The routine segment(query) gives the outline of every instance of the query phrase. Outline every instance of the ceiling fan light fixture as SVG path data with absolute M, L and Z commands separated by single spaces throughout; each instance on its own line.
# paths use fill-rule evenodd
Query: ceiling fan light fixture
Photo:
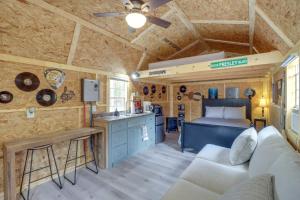
M 143 27 L 145 24 L 147 20 L 146 18 L 143 14 L 136 12 L 132 12 L 134 13 L 129 13 L 126 17 L 125 19 L 128 25 L 133 28 L 137 29 Z

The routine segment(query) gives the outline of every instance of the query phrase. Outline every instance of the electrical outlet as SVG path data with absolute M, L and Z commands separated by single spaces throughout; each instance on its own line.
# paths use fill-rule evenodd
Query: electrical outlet
M 34 118 L 36 113 L 36 108 L 32 107 L 28 108 L 26 110 L 26 115 L 28 119 Z

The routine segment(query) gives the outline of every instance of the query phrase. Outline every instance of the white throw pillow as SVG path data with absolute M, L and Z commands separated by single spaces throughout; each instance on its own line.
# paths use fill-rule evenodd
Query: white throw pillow
M 242 107 L 224 107 L 224 118 L 227 119 L 245 119 L 246 117 L 246 107 L 244 106 Z
M 273 190 L 273 186 L 272 175 L 268 174 L 265 174 L 260 176 L 252 178 L 232 187 L 232 188 L 223 194 L 219 199 L 220 200 L 272 200 L 274 199 Z
M 212 107 L 206 106 L 205 109 L 206 107 L 205 117 L 210 118 L 223 118 L 224 112 L 224 107 Z
M 257 133 L 255 129 L 256 128 L 251 127 L 242 132 L 234 141 L 231 147 L 230 152 L 229 158 L 232 165 L 238 165 L 247 162 L 251 157 L 251 156 L 255 149 L 257 144 Z

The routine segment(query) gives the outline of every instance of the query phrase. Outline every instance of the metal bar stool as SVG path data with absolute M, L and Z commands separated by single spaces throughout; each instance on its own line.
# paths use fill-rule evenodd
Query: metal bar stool
M 79 156 L 78 155 L 78 147 L 79 141 L 85 142 L 83 141 L 91 138 L 90 134 L 89 136 L 86 136 L 77 138 L 70 140 L 67 156 L 65 165 L 64 174 L 64 178 L 68 181 L 73 185 L 75 185 L 77 180 L 76 177 L 77 171 L 77 167 L 79 167 L 83 165 L 85 165 L 87 169 L 95 173 L 96 174 L 98 174 L 98 170 L 97 163 L 95 157 L 94 148 L 91 148 L 93 159 L 93 160 L 87 162 L 86 150 L 84 147 L 84 151 L 83 155 Z M 74 181 L 70 180 L 66 175 L 66 171 L 67 165 L 69 162 L 74 161 L 75 159 L 75 168 L 74 177 Z M 76 147 L 75 158 L 69 159 L 70 153 L 70 149 L 73 142 L 77 143 L 76 144 Z M 77 163 L 77 159 L 84 157 L 84 163 L 79 165 Z M 90 168 L 90 167 L 86 164 L 94 162 L 95 168 L 95 170 Z
M 52 181 L 61 189 L 62 189 L 62 185 L 58 169 L 53 149 L 52 144 L 48 144 L 46 145 L 40 146 L 33 148 L 27 149 L 26 158 L 23 173 L 21 181 L 20 194 L 24 200 L 26 200 L 25 196 L 23 194 L 23 183 L 25 175 L 29 175 L 28 181 L 27 200 L 29 199 L 30 191 L 30 184 L 34 182 L 36 182 L 40 180 L 51 176 Z M 48 163 L 48 165 L 40 168 L 34 169 L 35 170 L 32 169 L 34 152 L 39 150 L 43 150 L 47 151 Z M 45 176 L 33 181 L 31 181 L 31 176 L 32 172 L 35 172 L 46 168 L 49 168 L 50 170 L 50 175 Z M 51 153 L 54 161 L 56 172 L 57 173 L 53 173 L 51 163 L 50 157 L 50 153 Z M 30 162 L 29 171 L 26 172 L 28 157 L 29 157 L 29 153 L 31 154 L 30 158 Z M 57 174 L 59 182 L 55 181 L 54 177 L 52 176 L 56 175 Z M 50 150 L 51 148 L 51 152 Z

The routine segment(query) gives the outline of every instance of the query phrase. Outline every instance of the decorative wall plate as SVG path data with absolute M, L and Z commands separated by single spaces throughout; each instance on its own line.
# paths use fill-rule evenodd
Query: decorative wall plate
M 247 88 L 246 90 L 245 88 L 244 95 L 250 99 L 256 95 L 256 91 L 255 90 L 251 88 Z
M 37 93 L 36 98 L 37 101 L 40 105 L 45 106 L 50 106 L 54 104 L 57 100 L 57 96 L 55 92 L 53 90 L 49 89 L 45 89 L 41 90 Z
M 149 90 L 148 86 L 144 86 L 143 89 L 143 94 L 147 96 L 149 94 Z
M 39 86 L 40 85 L 40 81 L 38 77 L 34 74 L 29 72 L 25 72 L 18 74 L 15 79 L 15 83 L 18 88 L 23 91 L 30 92 L 36 90 Z
M 62 101 L 62 103 L 64 103 L 70 100 L 74 97 L 75 97 L 75 92 L 71 90 L 68 90 L 66 86 L 64 87 L 64 91 L 61 95 L 60 98 Z
M 156 87 L 157 86 L 153 85 L 152 84 L 151 89 L 152 94 L 155 94 L 156 92 Z
M 185 85 L 181 85 L 180 88 L 180 92 L 184 94 L 187 90 L 187 89 Z
M 3 104 L 10 103 L 13 99 L 13 94 L 7 91 L 1 91 L 0 94 L 0 103 L 5 103 Z
M 51 87 L 52 88 L 56 90 L 57 89 L 62 85 L 65 79 L 65 73 L 62 71 L 58 69 L 47 69 L 44 71 L 44 75 L 47 81 Z
M 165 94 L 166 92 L 166 86 L 162 86 L 162 93 Z

